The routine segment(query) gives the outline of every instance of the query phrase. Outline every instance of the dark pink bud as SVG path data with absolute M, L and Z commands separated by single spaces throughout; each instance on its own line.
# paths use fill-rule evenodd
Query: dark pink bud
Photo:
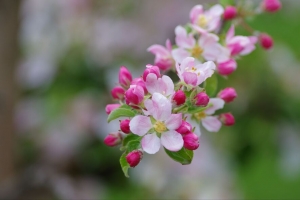
M 205 92 L 201 92 L 197 94 L 194 99 L 196 100 L 195 105 L 197 106 L 206 107 L 209 102 L 209 97 Z
M 226 88 L 219 92 L 217 96 L 222 99 L 227 103 L 232 102 L 237 96 L 237 94 L 234 88 L 230 87 L 229 87 L 227 88 Z
M 237 14 L 237 9 L 233 6 L 228 6 L 225 8 L 224 15 L 225 16 L 223 16 L 225 20 L 231 20 L 235 18 Z
M 183 135 L 190 133 L 192 131 L 192 127 L 191 124 L 190 124 L 187 122 L 183 120 L 179 128 L 175 130 L 177 131 L 177 132 Z
M 173 99 L 173 100 L 177 106 L 184 104 L 186 100 L 186 96 L 184 92 L 181 90 L 179 90 L 174 94 Z
M 161 70 L 165 70 L 166 71 L 172 68 L 173 64 L 174 66 L 174 61 L 173 61 L 172 57 L 165 58 L 157 57 L 155 60 L 155 65 L 159 67 Z
M 263 0 L 262 5 L 263 9 L 268 12 L 275 12 L 281 9 L 282 6 L 280 1 L 278 0 Z
M 218 71 L 220 75 L 229 75 L 236 70 L 237 66 L 237 64 L 235 60 L 233 59 L 231 59 L 225 62 L 219 63 L 217 67 L 217 71 Z
M 191 132 L 183 136 L 184 143 L 184 147 L 189 150 L 196 150 L 199 146 L 199 139 L 197 135 Z
M 147 94 L 148 93 L 145 82 L 144 82 L 142 78 L 137 78 L 133 79 L 133 81 L 131 83 L 131 85 L 137 85 L 141 86 L 144 90 L 144 93 Z
M 134 104 L 132 105 L 137 105 L 143 101 L 144 97 L 144 90 L 141 86 L 137 85 L 131 85 L 129 89 L 126 91 L 125 96 L 126 104 L 130 105 Z
M 267 34 L 263 33 L 264 34 L 261 34 L 259 38 L 260 40 L 260 44 L 263 48 L 267 50 L 272 48 L 273 46 L 273 41 L 272 37 Z
M 230 113 L 224 113 L 222 114 L 221 115 L 220 113 L 219 118 L 225 126 L 231 126 L 235 124 L 235 120 L 234 116 Z
M 122 66 L 121 67 L 119 73 L 119 82 L 122 87 L 127 88 L 129 87 L 132 80 L 132 76 L 130 72 L 126 67 Z
M 141 160 L 143 156 L 143 153 L 142 152 L 138 150 L 135 150 L 131 152 L 126 156 L 126 159 L 128 163 L 131 166 L 129 167 L 134 167 L 138 165 Z
M 120 104 L 108 104 L 105 109 L 106 113 L 109 114 L 114 110 L 121 106 Z
M 111 91 L 111 94 L 114 99 L 122 100 L 123 99 L 125 94 L 125 90 L 121 87 L 119 86 L 114 87 Z
M 129 125 L 130 121 L 129 119 L 124 119 L 126 120 L 122 120 L 120 123 L 120 128 L 123 132 L 127 134 L 130 133 L 130 129 Z
M 111 133 L 106 136 L 104 140 L 104 142 L 106 145 L 111 147 L 116 146 L 120 144 L 121 144 L 122 140 L 122 137 L 120 133 L 118 132 L 114 133 Z
M 161 75 L 160 76 L 160 72 L 159 67 L 151 65 L 147 65 L 145 70 L 143 74 L 143 80 L 146 81 L 146 78 L 149 73 L 152 73 L 156 75 L 158 79 Z

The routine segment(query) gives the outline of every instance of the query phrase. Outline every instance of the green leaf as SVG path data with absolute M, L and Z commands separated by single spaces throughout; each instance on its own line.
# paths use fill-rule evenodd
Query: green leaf
M 187 112 L 191 114 L 199 113 L 200 112 L 204 111 L 207 107 L 189 107 Z
M 217 90 L 218 82 L 217 76 L 215 75 L 211 76 L 213 77 L 208 78 L 205 82 L 204 86 L 207 94 L 208 96 L 213 97 L 215 94 Z
M 139 140 L 141 139 L 141 137 L 137 135 L 133 134 L 130 134 L 126 136 L 123 141 L 123 146 L 127 146 L 127 145 L 130 141 Z
M 176 152 L 173 152 L 168 150 L 164 148 L 166 153 L 170 157 L 175 161 L 181 163 L 183 165 L 187 165 L 191 163 L 193 158 L 193 151 L 185 149 L 186 148 L 183 148 L 180 150 Z
M 139 141 L 136 140 L 134 141 L 132 141 L 128 142 L 127 147 L 126 153 L 127 152 L 128 153 L 134 150 L 136 150 L 140 148 L 141 144 L 142 143 L 138 140 Z
M 228 5 L 235 5 L 235 4 L 234 0 L 220 0 L 220 4 L 225 7 Z
M 126 105 L 123 105 L 118 108 L 112 111 L 109 115 L 107 121 L 109 122 L 120 117 L 134 117 L 136 115 L 136 111 L 133 110 L 130 106 Z
M 123 172 L 125 176 L 125 177 L 129 178 L 128 171 L 128 170 L 130 167 L 130 166 L 126 159 L 126 153 L 123 153 L 120 158 L 120 164 Z

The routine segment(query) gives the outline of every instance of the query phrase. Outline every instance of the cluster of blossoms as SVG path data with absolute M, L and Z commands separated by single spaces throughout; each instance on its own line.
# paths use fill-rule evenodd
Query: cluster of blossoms
M 209 132 L 218 132 L 222 125 L 230 126 L 236 123 L 232 113 L 221 113 L 215 114 L 216 111 L 222 109 L 226 103 L 232 102 L 237 96 L 235 89 L 231 87 L 224 88 L 216 94 L 216 85 L 217 75 L 228 76 L 237 69 L 237 59 L 252 52 L 258 40 L 263 48 L 270 49 L 273 44 L 272 38 L 266 34 L 255 31 L 244 21 L 249 10 L 245 10 L 242 4 L 237 6 L 231 5 L 224 6 L 217 4 L 206 10 L 200 5 L 196 5 L 190 12 L 190 22 L 184 26 L 176 26 L 175 31 L 175 45 L 171 44 L 170 40 L 166 40 L 166 46 L 156 44 L 149 47 L 148 51 L 155 55 L 154 65 L 148 65 L 140 77 L 133 79 L 131 73 L 126 67 L 122 66 L 119 72 L 119 85 L 112 89 L 111 93 L 113 98 L 120 102 L 116 104 L 110 104 L 105 107 L 108 115 L 108 121 L 119 119 L 120 123 L 119 131 L 109 134 L 104 141 L 106 145 L 111 146 L 123 145 L 121 148 L 124 152 L 119 161 L 126 176 L 129 167 L 134 167 L 139 164 L 144 152 L 151 154 L 157 153 L 162 146 L 172 159 L 183 164 L 188 164 L 192 161 L 193 153 L 199 146 L 200 124 Z M 264 11 L 274 12 L 282 8 L 279 0 L 264 0 L 258 8 L 254 9 L 251 13 Z M 235 35 L 235 28 L 240 25 L 250 32 L 250 36 Z M 178 75 L 179 81 L 175 83 L 166 73 L 172 73 L 172 71 Z

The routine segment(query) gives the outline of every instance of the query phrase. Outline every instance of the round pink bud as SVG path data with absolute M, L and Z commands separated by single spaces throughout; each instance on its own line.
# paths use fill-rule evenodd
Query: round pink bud
M 120 144 L 121 144 L 122 140 L 122 135 L 118 132 L 114 133 L 111 133 L 106 136 L 104 140 L 104 142 L 106 145 L 111 147 L 116 146 Z
M 119 86 L 114 87 L 111 91 L 111 94 L 114 99 L 122 100 L 123 99 L 125 94 L 125 90 L 121 87 Z
M 190 133 L 192 131 L 192 127 L 191 124 L 186 121 L 183 120 L 179 128 L 176 129 L 177 132 L 183 135 Z
M 108 104 L 105 109 L 106 113 L 109 114 L 114 110 L 121 106 L 120 104 Z
M 173 58 L 171 57 L 166 58 L 160 57 L 156 57 L 155 61 L 155 65 L 158 66 L 161 70 L 165 70 L 166 71 L 170 69 L 171 69 L 174 64 Z
M 144 97 L 144 90 L 141 86 L 137 85 L 131 85 L 129 89 L 126 91 L 125 96 L 126 104 L 131 105 L 131 104 L 136 105 L 137 105 L 143 101 Z
M 125 66 L 121 66 L 119 73 L 119 82 L 122 87 L 127 88 L 129 87 L 132 80 L 132 76 L 130 72 Z
M 206 107 L 209 102 L 209 97 L 205 92 L 201 92 L 197 94 L 194 99 L 196 100 L 195 105 L 197 106 Z
M 223 16 L 225 20 L 231 20 L 235 18 L 237 14 L 237 10 L 236 7 L 232 6 L 228 6 L 225 8 L 224 15 L 225 16 Z
M 262 5 L 263 9 L 268 12 L 275 12 L 281 9 L 281 5 L 282 6 L 280 1 L 278 0 L 263 0 Z
M 177 106 L 184 104 L 186 100 L 186 96 L 184 92 L 181 90 L 179 90 L 174 94 L 173 99 L 173 100 Z
M 273 46 L 273 41 L 272 37 L 267 34 L 263 33 L 264 34 L 261 34 L 259 38 L 260 40 L 260 44 L 263 48 L 267 50 L 272 48 Z
M 219 118 L 225 126 L 231 126 L 235 124 L 235 120 L 234 116 L 230 113 L 224 113 L 222 114 L 221 115 L 220 113 Z
M 130 133 L 130 129 L 129 125 L 130 121 L 129 119 L 124 119 L 126 120 L 122 120 L 120 123 L 120 128 L 122 131 L 123 132 L 127 134 Z
M 237 94 L 234 88 L 230 87 L 229 87 L 227 88 L 226 88 L 220 91 L 217 96 L 222 99 L 227 103 L 232 102 L 237 96 Z
M 186 149 L 191 150 L 196 150 L 199 146 L 199 139 L 197 135 L 191 132 L 183 136 L 184 146 Z
M 217 70 L 220 75 L 225 75 L 223 76 L 229 75 L 236 70 L 237 66 L 237 64 L 235 60 L 233 59 L 231 59 L 229 60 L 218 64 L 217 69 Z
M 146 65 L 146 68 L 144 72 L 143 73 L 143 80 L 146 81 L 146 78 L 149 73 L 152 73 L 156 75 L 158 79 L 160 76 L 160 71 L 158 66 L 148 65 Z
M 143 156 L 143 153 L 139 150 L 135 150 L 131 152 L 126 156 L 126 159 L 128 163 L 131 166 L 129 167 L 134 167 L 138 165 L 141 160 Z
M 131 85 L 137 85 L 141 86 L 144 90 L 144 93 L 147 94 L 148 93 L 145 82 L 144 81 L 142 78 L 136 78 L 132 80 Z

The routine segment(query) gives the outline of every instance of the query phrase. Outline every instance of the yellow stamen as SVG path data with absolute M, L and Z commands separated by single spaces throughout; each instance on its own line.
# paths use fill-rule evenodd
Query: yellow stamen
M 200 46 L 196 45 L 191 51 L 191 53 L 192 57 L 199 58 L 203 52 L 203 50 Z
M 201 112 L 194 114 L 194 117 L 199 121 L 204 118 L 206 117 L 206 113 L 204 112 Z
M 208 19 L 204 16 L 206 15 L 201 15 L 198 17 L 197 24 L 197 25 L 203 28 L 203 27 L 207 26 L 208 22 Z
M 156 132 L 161 133 L 166 131 L 167 129 L 166 125 L 162 122 L 161 121 L 157 121 L 154 125 L 155 126 L 153 126 Z

